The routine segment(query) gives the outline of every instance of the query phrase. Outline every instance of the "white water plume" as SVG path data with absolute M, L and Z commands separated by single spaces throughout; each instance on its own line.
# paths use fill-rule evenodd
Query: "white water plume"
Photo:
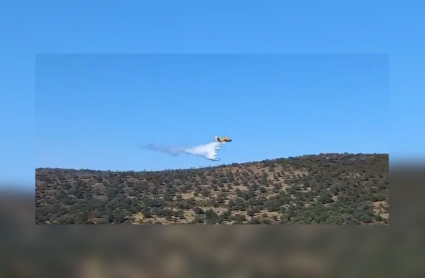
M 190 147 L 164 147 L 158 146 L 151 144 L 145 147 L 146 148 L 152 150 L 163 152 L 167 153 L 174 156 L 178 156 L 179 154 L 183 154 L 196 155 L 204 158 L 209 160 L 218 161 L 217 153 L 221 148 L 222 143 L 218 142 L 211 142 L 211 143 Z

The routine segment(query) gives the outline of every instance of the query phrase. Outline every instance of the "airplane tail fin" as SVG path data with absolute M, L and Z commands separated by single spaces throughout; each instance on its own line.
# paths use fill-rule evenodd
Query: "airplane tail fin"
M 215 139 L 217 142 L 221 142 L 220 141 L 217 135 L 215 135 Z

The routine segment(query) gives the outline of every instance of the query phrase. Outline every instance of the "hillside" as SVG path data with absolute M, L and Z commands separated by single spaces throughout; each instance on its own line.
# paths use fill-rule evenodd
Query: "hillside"
M 40 168 L 36 170 L 36 224 L 117 224 L 121 223 L 134 224 L 389 224 L 389 158 L 388 154 L 321 154 L 315 155 L 220 166 L 208 168 L 151 172 L 120 172 Z

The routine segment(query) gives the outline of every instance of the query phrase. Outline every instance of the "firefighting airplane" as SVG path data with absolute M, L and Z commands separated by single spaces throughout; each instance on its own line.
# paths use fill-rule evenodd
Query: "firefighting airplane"
M 233 140 L 228 137 L 221 137 L 221 138 L 216 135 L 215 138 L 216 141 L 222 143 L 233 142 L 231 141 Z

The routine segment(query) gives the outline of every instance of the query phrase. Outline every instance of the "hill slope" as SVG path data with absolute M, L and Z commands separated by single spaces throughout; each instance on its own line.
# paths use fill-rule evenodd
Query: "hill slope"
M 36 168 L 36 224 L 98 224 L 117 223 L 140 224 L 177 224 L 181 223 L 232 224 L 389 224 L 389 179 L 388 174 L 389 158 L 387 154 L 323 154 L 240 164 L 225 165 L 209 168 L 152 172 L 122 172 Z

